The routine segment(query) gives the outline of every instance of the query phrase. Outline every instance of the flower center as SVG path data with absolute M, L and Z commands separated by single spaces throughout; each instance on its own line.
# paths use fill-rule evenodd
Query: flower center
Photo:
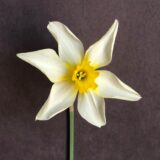
M 89 91 L 87 90 L 91 89 L 93 90 L 97 88 L 97 83 L 96 85 L 95 80 L 99 74 L 99 72 L 97 71 L 90 65 L 89 60 L 85 57 L 81 63 L 72 69 L 72 72 L 69 73 L 71 73 L 72 81 L 75 83 L 76 87 L 79 91 L 79 93 L 83 93 Z
M 82 80 L 83 80 L 87 77 L 87 73 L 83 70 L 81 70 L 76 73 L 76 78 L 81 81 Z

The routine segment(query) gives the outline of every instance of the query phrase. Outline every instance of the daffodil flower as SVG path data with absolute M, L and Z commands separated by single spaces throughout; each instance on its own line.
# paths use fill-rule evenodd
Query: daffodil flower
M 45 49 L 37 51 L 17 54 L 18 57 L 34 66 L 44 73 L 53 84 L 48 98 L 36 116 L 36 120 L 47 120 L 49 119 L 73 105 L 78 93 L 78 111 L 83 118 L 90 123 L 98 127 L 100 127 L 106 124 L 105 109 L 105 103 L 104 98 L 112 98 L 125 100 L 132 101 L 137 101 L 142 97 L 130 87 L 124 83 L 111 72 L 106 70 L 97 70 L 100 68 L 106 66 L 111 63 L 113 50 L 118 28 L 118 22 L 116 19 L 115 21 L 108 31 L 102 38 L 92 45 L 85 51 L 82 42 L 70 31 L 68 27 L 61 23 L 56 21 L 49 23 L 47 27 L 49 31 L 53 36 L 56 40 L 58 44 L 59 57 L 53 49 Z

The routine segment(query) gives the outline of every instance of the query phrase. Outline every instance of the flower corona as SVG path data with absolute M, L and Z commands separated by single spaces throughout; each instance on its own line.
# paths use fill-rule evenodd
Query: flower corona
M 86 58 L 84 58 L 81 63 L 76 66 L 73 70 L 72 76 L 72 80 L 75 84 L 77 89 L 78 89 L 79 93 L 84 93 L 88 91 L 90 89 L 94 90 L 95 89 L 97 88 L 97 84 L 96 84 L 95 80 L 98 76 L 99 73 L 91 66 L 90 67 L 89 60 Z

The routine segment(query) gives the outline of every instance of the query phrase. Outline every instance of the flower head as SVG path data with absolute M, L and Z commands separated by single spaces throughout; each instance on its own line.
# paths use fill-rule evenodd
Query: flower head
M 105 103 L 104 98 L 113 98 L 131 101 L 138 101 L 141 97 L 138 93 L 128 86 L 115 76 L 112 72 L 103 70 L 98 70 L 99 68 L 107 65 L 111 62 L 112 58 L 113 49 L 118 28 L 118 22 L 116 19 L 115 21 L 107 33 L 99 40 L 88 48 L 84 54 L 84 48 L 82 42 L 63 24 L 59 22 L 50 22 L 47 27 L 50 32 L 54 37 L 58 43 L 58 47 L 59 57 L 53 49 L 45 49 L 37 51 L 17 54 L 18 57 L 36 67 L 44 73 L 49 79 L 53 84 L 48 98 L 36 116 L 36 120 L 47 120 L 51 118 L 61 112 L 73 105 L 78 93 L 78 110 L 81 116 L 90 123 L 98 127 L 100 127 L 106 124 L 105 109 Z

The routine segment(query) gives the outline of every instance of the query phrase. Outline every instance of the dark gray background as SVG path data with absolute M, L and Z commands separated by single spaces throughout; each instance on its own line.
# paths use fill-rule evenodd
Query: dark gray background
M 120 21 L 120 25 L 114 51 L 113 60 L 111 64 L 106 68 L 115 73 L 118 77 L 131 86 L 142 95 L 143 99 L 138 102 L 131 102 L 116 100 L 106 100 L 107 125 L 100 129 L 91 125 L 81 118 L 76 109 L 75 128 L 75 160 L 160 160 L 160 154 L 160 74 L 159 70 L 160 66 L 160 0 L 0 0 L 0 160 L 67 160 L 67 112 L 63 112 L 50 120 L 45 122 L 34 122 L 35 116 L 48 96 L 52 84 L 51 84 L 47 78 L 36 69 L 24 62 L 16 58 L 16 53 L 37 50 L 45 48 L 52 48 L 57 50 L 57 44 L 46 28 L 49 21 L 59 20 L 68 26 L 83 42 L 86 49 L 90 45 L 102 36 L 108 29 L 116 18 Z

